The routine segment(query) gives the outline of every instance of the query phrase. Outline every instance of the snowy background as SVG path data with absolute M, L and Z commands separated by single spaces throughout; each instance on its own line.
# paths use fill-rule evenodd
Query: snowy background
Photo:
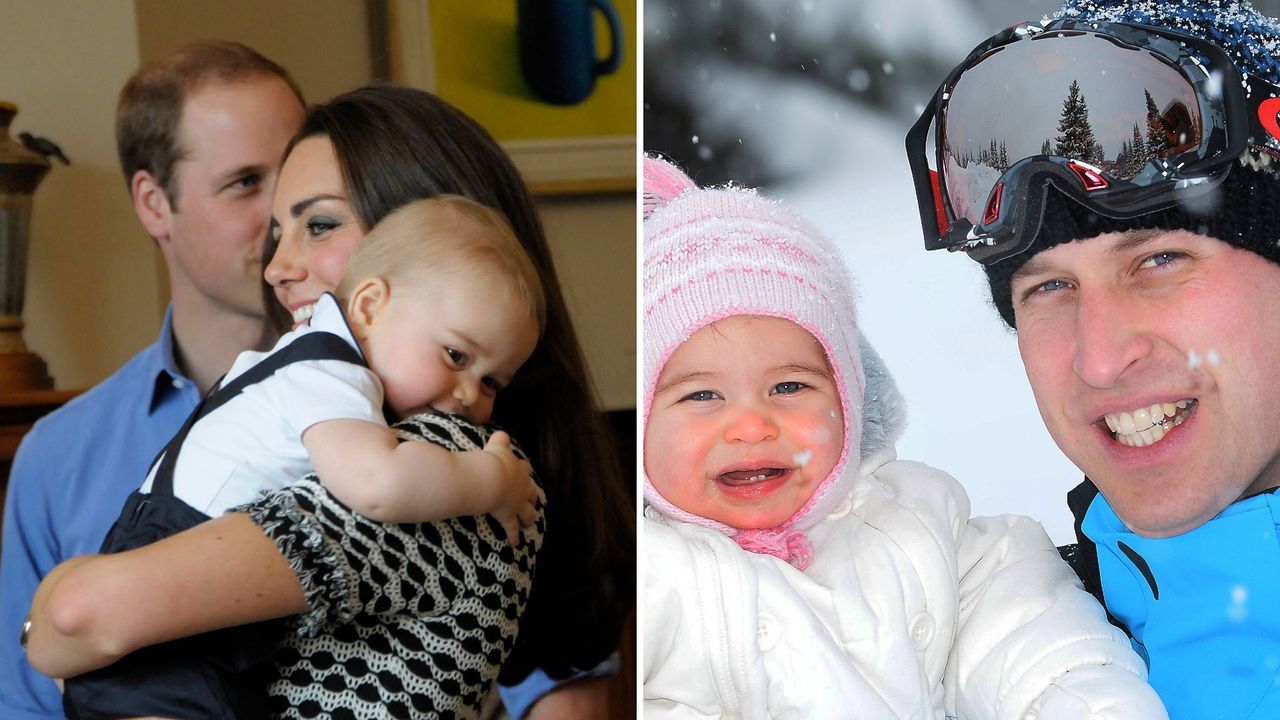
M 1060 3 L 1030 0 L 644 0 L 644 148 L 673 158 L 702 185 L 737 181 L 789 202 L 837 242 L 854 272 L 862 330 L 882 354 L 907 399 L 909 425 L 898 447 L 900 457 L 923 461 L 952 473 L 968 488 L 975 514 L 1022 513 L 1040 520 L 1057 544 L 1074 540 L 1064 494 L 1083 477 L 1057 449 L 1041 422 L 1017 353 L 1016 340 L 994 311 L 980 266 L 963 255 L 925 251 L 904 149 L 904 135 L 947 72 L 976 44 L 1002 28 L 1056 9 Z M 1276 16 L 1280 0 L 1267 0 L 1254 6 Z

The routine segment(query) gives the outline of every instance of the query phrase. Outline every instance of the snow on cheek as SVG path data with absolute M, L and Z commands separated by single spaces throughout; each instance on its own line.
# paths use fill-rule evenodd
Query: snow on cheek
M 1197 369 L 1201 367 L 1206 363 L 1211 366 L 1217 367 L 1221 361 L 1221 357 L 1218 351 L 1213 348 L 1208 349 L 1203 356 L 1196 349 L 1192 348 L 1188 350 L 1187 359 L 1187 365 L 1188 369 Z
M 793 417 L 788 424 L 787 432 L 795 443 L 798 450 L 793 456 L 794 462 L 801 467 L 807 466 L 815 457 L 824 458 L 833 453 L 827 451 L 834 448 L 834 455 L 838 456 L 843 442 L 842 429 L 839 414 L 833 411 L 829 417 L 818 414 L 806 415 L 802 417 Z

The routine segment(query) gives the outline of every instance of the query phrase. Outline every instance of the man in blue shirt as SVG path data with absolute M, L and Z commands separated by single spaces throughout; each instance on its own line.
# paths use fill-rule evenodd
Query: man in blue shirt
M 137 215 L 165 259 L 172 295 L 159 338 L 107 379 L 36 424 L 23 441 L 13 465 L 4 516 L 2 556 L 0 560 L 0 630 L 20 628 L 38 582 L 53 566 L 75 555 L 96 552 L 129 493 L 138 488 L 152 460 L 207 391 L 245 348 L 268 349 L 274 339 L 264 313 L 261 258 L 273 188 L 284 148 L 301 123 L 304 107 L 300 91 L 282 68 L 244 45 L 209 41 L 186 46 L 140 69 L 124 86 L 117 111 L 117 141 L 123 171 Z M 31 669 L 18 642 L 0 632 L 0 716 L 14 720 L 62 717 L 61 695 L 51 680 Z
M 1042 417 L 1055 442 L 1089 478 L 1068 496 L 1080 542 L 1065 555 L 1147 662 L 1150 680 L 1175 720 L 1280 718 L 1280 313 L 1280 23 L 1235 0 L 1069 0 L 1055 17 L 1013 27 L 984 42 L 952 72 L 907 138 L 927 247 L 965 251 L 984 265 L 997 311 L 1017 333 L 1019 350 Z

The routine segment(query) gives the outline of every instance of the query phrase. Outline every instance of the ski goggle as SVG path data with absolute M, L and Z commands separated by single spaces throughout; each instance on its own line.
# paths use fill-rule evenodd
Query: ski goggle
M 989 265 L 1027 250 L 1036 239 L 1050 186 L 1099 215 L 1126 220 L 1206 196 L 1224 179 L 1232 164 L 1248 147 L 1264 145 L 1279 151 L 1280 89 L 1258 78 L 1243 76 L 1222 49 L 1210 42 L 1158 28 L 1126 24 L 1057 20 L 1013 26 L 982 43 L 950 74 L 907 135 L 907 147 L 927 249 L 966 250 L 974 259 Z

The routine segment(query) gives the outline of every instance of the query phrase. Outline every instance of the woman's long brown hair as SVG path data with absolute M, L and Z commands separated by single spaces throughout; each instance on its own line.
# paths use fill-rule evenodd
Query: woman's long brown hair
M 536 666 L 556 678 L 597 664 L 618 648 L 622 625 L 634 602 L 635 524 L 631 495 L 612 435 L 597 404 L 584 357 L 565 304 L 544 232 L 529 191 L 506 153 L 487 132 L 468 116 L 430 93 L 392 85 L 375 85 L 348 92 L 310 110 L 294 143 L 311 136 L 327 136 L 333 144 L 353 208 L 366 230 L 395 208 L 413 200 L 445 193 L 465 196 L 504 213 L 539 270 L 546 295 L 547 325 L 541 342 L 513 382 L 499 396 L 493 421 L 511 432 L 529 454 L 547 495 L 547 531 L 515 650 L 503 668 L 499 682 L 509 685 L 519 682 Z M 267 286 L 267 304 L 278 327 L 288 327 L 287 317 Z M 275 250 L 268 242 L 267 261 Z

